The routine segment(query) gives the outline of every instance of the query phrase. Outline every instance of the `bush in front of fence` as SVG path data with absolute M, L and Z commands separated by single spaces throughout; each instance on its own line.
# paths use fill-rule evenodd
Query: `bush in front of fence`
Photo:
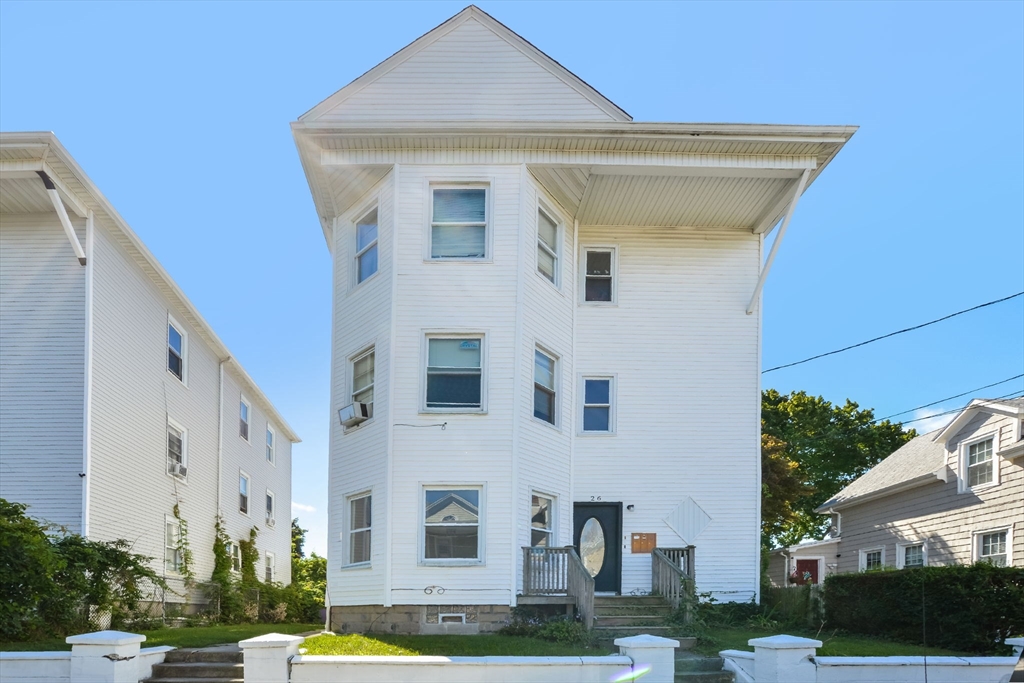
M 1024 568 L 998 567 L 985 563 L 831 575 L 826 578 L 824 589 L 825 616 L 828 627 L 856 633 L 955 650 L 990 653 L 999 651 L 1004 638 L 1024 634 Z

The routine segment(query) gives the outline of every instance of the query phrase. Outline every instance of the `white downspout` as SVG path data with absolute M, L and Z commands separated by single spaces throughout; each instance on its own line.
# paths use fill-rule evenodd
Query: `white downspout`
M 81 260 L 85 268 L 85 308 L 84 335 L 85 339 L 84 352 L 84 401 L 83 424 L 82 515 L 81 536 L 88 538 L 90 530 L 89 505 L 91 490 L 91 443 L 93 344 L 93 279 L 94 263 L 93 259 L 94 245 L 94 214 L 90 209 L 86 219 L 86 251 Z

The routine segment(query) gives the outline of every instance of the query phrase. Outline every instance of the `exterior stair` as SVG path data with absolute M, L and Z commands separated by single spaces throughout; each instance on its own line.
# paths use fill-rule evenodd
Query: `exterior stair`
M 733 672 L 723 670 L 723 661 L 721 657 L 704 657 L 691 652 L 684 651 L 677 653 L 675 661 L 675 683 L 734 683 L 735 679 Z
M 665 622 L 672 612 L 671 606 L 661 596 L 594 596 L 594 633 L 599 640 L 610 640 L 616 638 L 647 633 L 653 635 L 670 636 L 674 629 Z
M 243 654 L 236 644 L 216 647 L 197 649 L 178 649 L 168 652 L 163 663 L 154 666 L 152 678 L 143 679 L 143 683 L 243 683 L 244 675 Z

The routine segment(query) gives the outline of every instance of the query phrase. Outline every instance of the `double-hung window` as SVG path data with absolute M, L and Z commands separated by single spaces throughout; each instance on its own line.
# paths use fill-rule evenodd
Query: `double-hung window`
M 369 563 L 371 558 L 371 533 L 372 495 L 364 494 L 349 498 L 349 524 L 348 564 L 358 564 Z
M 250 404 L 243 398 L 241 397 L 239 407 L 239 436 L 248 442 L 249 438 L 250 415 L 251 409 Z
M 181 529 L 180 522 L 176 519 L 167 517 L 165 521 L 165 572 L 178 573 L 182 565 L 182 555 L 180 539 L 181 535 Z
M 276 500 L 275 495 L 272 491 L 268 490 L 266 492 L 266 505 L 265 518 L 266 522 L 269 526 L 273 526 L 276 521 Z
M 537 251 L 537 268 L 538 272 L 557 286 L 558 260 L 558 225 L 542 210 L 538 208 L 537 225 L 538 234 Z
M 884 549 L 880 548 L 864 550 L 860 551 L 860 568 L 864 571 L 869 571 L 882 568 L 884 564 Z
M 167 370 L 177 378 L 184 383 L 185 374 L 186 336 L 181 327 L 175 321 L 169 320 L 167 327 L 167 344 L 168 348 L 167 365 Z
M 480 546 L 480 508 L 481 488 L 431 488 L 424 488 L 424 549 L 423 560 L 428 561 L 465 560 L 477 560 L 481 559 Z
M 615 264 L 615 248 L 585 248 L 584 253 L 584 302 L 614 302 L 616 294 L 614 278 Z
M 167 473 L 180 478 L 185 478 L 187 473 L 186 450 L 186 434 L 185 430 L 176 424 L 169 422 L 166 427 L 167 433 Z
M 275 581 L 276 567 L 276 558 L 274 553 L 267 551 L 265 554 L 265 571 L 264 582 L 269 583 Z
M 535 349 L 534 382 L 534 417 L 555 425 L 555 415 L 556 393 L 555 389 L 556 367 L 556 360 L 541 350 Z
M 487 189 L 483 187 L 434 187 L 432 191 L 430 254 L 430 259 L 484 259 L 487 254 Z
M 230 555 L 231 559 L 231 570 L 235 572 L 241 572 L 241 546 L 236 542 L 229 542 Z
M 584 377 L 583 382 L 583 433 L 612 433 L 612 377 Z
M 977 554 L 979 561 L 987 562 L 996 566 L 1007 566 L 1008 562 L 1007 541 L 1008 534 L 1006 530 L 981 534 L 977 536 L 978 550 Z
M 378 269 L 378 211 L 375 207 L 356 222 L 356 238 L 357 284 L 362 282 L 376 273 Z
M 554 503 L 553 498 L 535 493 L 531 497 L 531 516 L 530 520 L 531 532 L 531 547 L 554 547 L 554 530 L 553 515 Z
M 899 546 L 897 549 L 898 553 L 897 558 L 899 563 L 898 568 L 907 568 L 922 567 L 926 565 L 926 555 L 925 548 L 923 543 L 915 543 Z
M 482 385 L 483 381 L 482 368 L 482 337 L 452 338 L 433 338 L 428 338 L 426 378 L 426 409 L 431 410 L 474 411 L 482 408 Z
M 268 424 L 266 431 L 266 460 L 272 464 L 276 464 L 276 434 L 273 428 Z
M 365 403 L 368 407 L 368 417 L 373 417 L 373 412 L 375 369 L 375 351 L 373 347 L 355 357 L 352 362 L 352 403 Z
M 968 486 L 971 487 L 988 484 L 994 482 L 993 438 L 971 444 L 967 448 L 967 472 Z
M 250 479 L 248 475 L 243 472 L 239 476 L 239 511 L 245 514 L 249 514 L 249 499 Z

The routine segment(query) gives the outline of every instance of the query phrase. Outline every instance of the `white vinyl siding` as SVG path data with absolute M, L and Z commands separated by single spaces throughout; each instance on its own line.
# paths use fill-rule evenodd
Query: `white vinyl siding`
M 378 239 L 378 210 L 375 208 L 356 221 L 356 264 L 355 268 L 357 283 L 361 283 L 377 273 L 379 260 Z
M 487 217 L 487 187 L 454 187 L 433 187 L 431 193 L 432 199 L 430 233 L 430 259 L 483 259 L 487 257 L 488 228 Z
M 359 565 L 371 562 L 372 534 L 372 495 L 364 494 L 351 497 L 348 501 L 348 518 L 347 543 L 348 550 L 347 565 Z

